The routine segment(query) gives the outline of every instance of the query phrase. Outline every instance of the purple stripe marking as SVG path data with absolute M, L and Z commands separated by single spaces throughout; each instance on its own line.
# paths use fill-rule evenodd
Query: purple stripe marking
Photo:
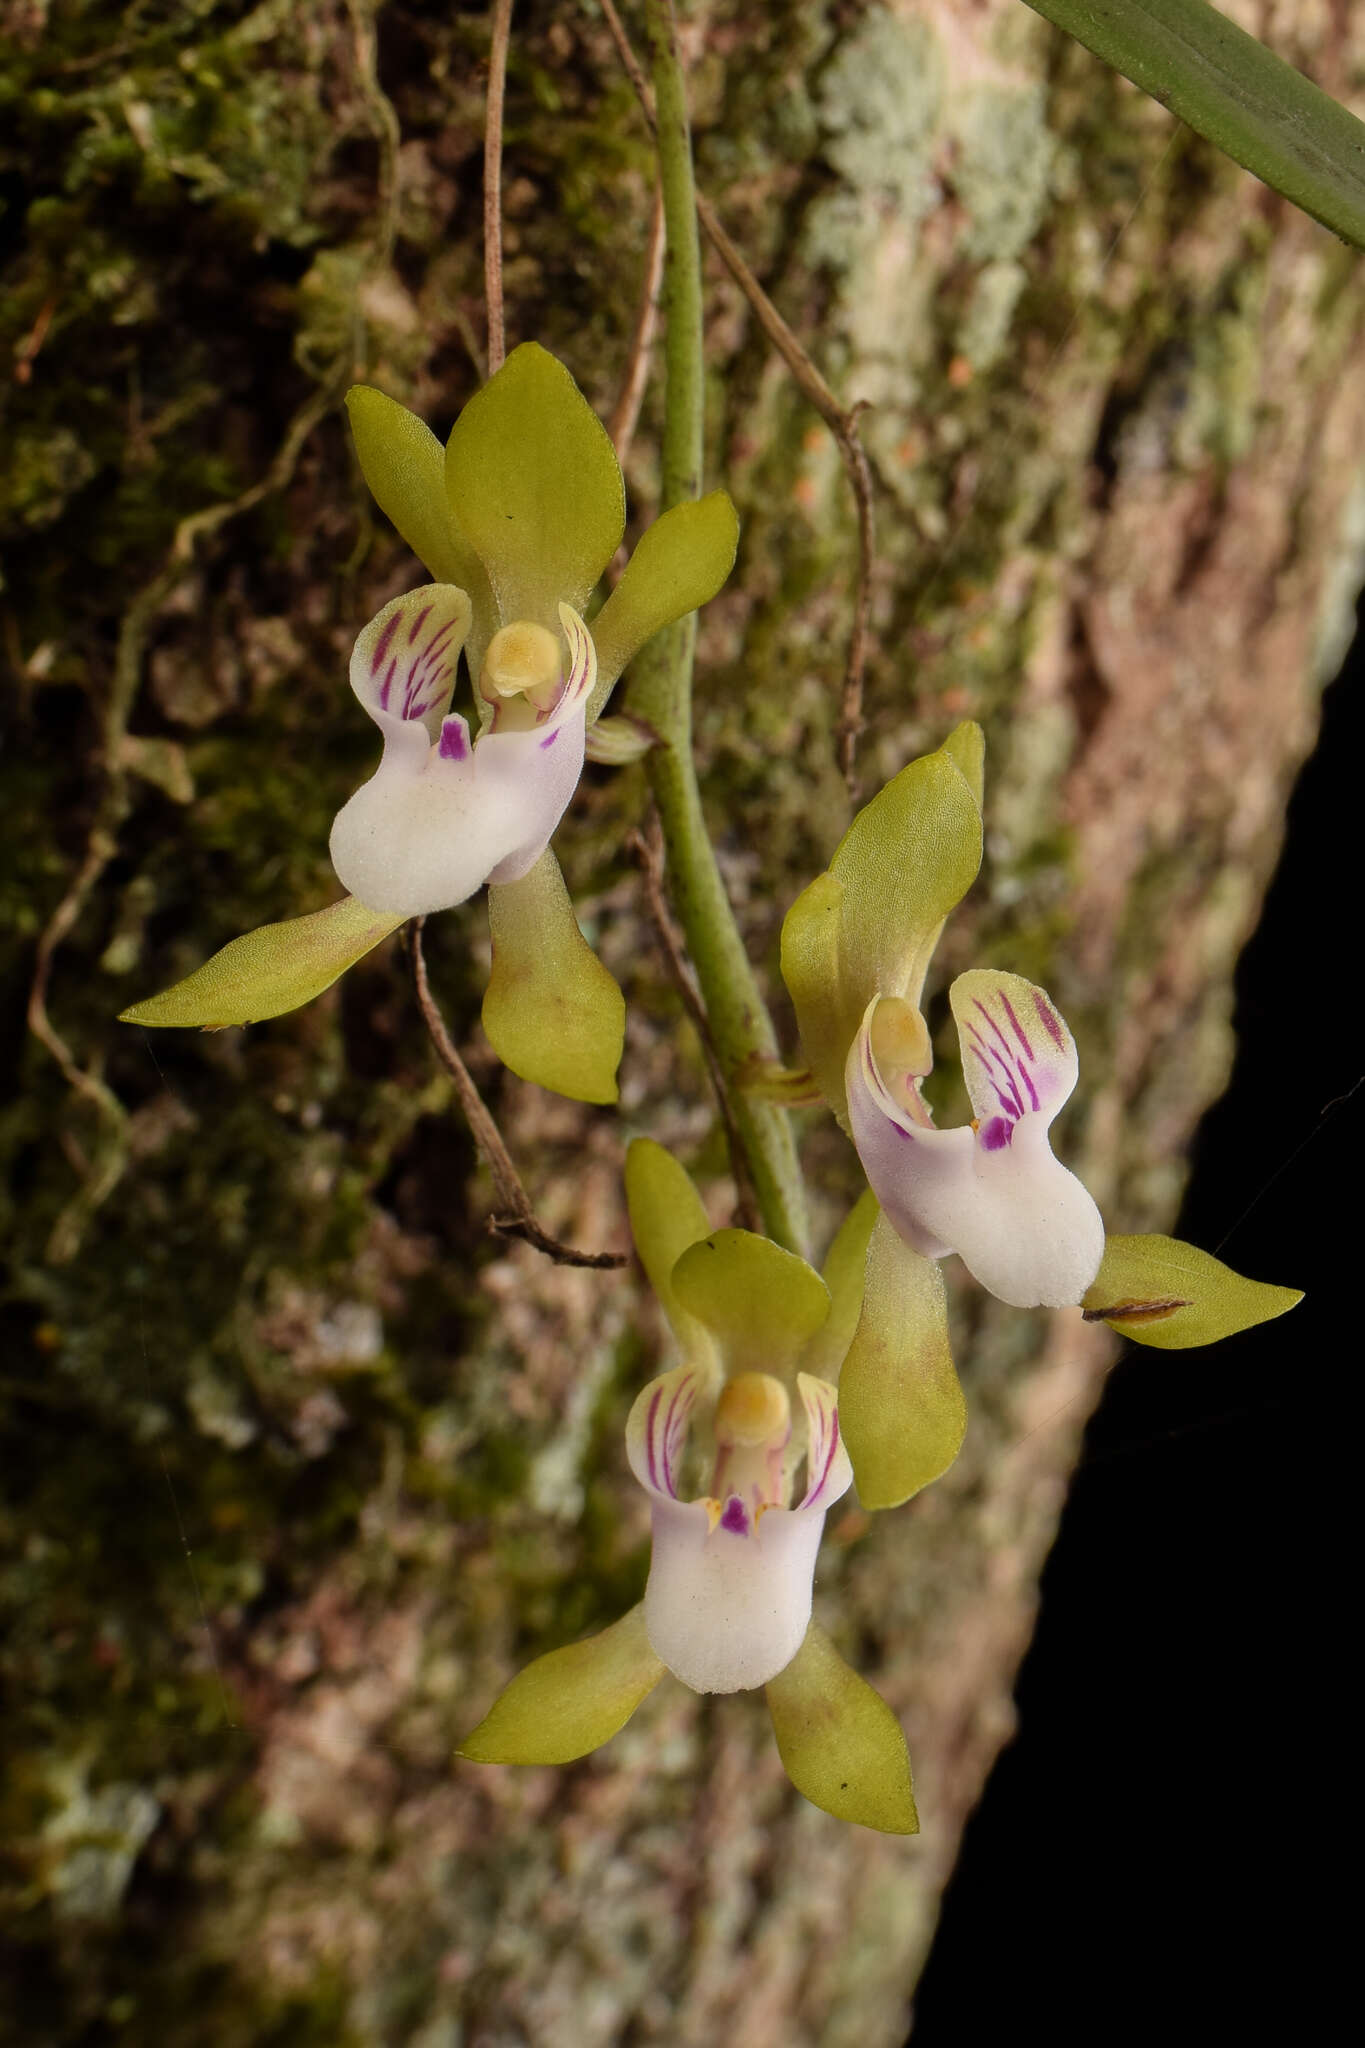
M 541 750 L 547 750 L 555 744 L 560 734 L 560 728 L 556 728 L 543 737 L 539 743 Z
M 414 644 L 423 625 L 433 609 L 432 605 L 428 603 L 418 614 L 414 620 L 409 632 L 408 639 L 409 646 Z
M 1007 996 L 1001 991 L 1000 1000 L 1011 1025 L 1018 1038 L 1028 1059 L 1033 1060 L 1035 1056 L 1031 1046 L 1020 1025 L 1017 1017 Z
M 659 1407 L 662 1397 L 662 1389 L 656 1389 L 652 1397 L 646 1420 L 645 1437 L 647 1465 L 651 1483 L 657 1490 L 663 1490 L 659 1479 L 655 1440 L 655 1424 Z
M 997 1021 L 978 998 L 973 998 L 974 1004 L 985 1019 L 988 1027 L 998 1041 L 1005 1056 L 1012 1066 L 1016 1057 L 1008 1041 L 1001 1030 Z
M 828 1416 L 828 1432 L 826 1438 L 824 1459 L 818 1478 L 812 1486 L 808 1484 L 805 1504 L 814 1505 L 828 1480 L 833 1461 L 839 1442 L 839 1426 L 837 1413 Z M 822 1410 L 822 1426 L 826 1417 Z
M 389 647 L 397 628 L 401 614 L 395 611 L 386 623 L 375 646 L 371 659 L 371 676 L 377 676 L 384 663 Z
M 390 663 L 379 693 L 379 699 L 380 709 L 388 710 L 390 693 L 397 669 L 397 661 L 395 657 Z
M 1025 1112 L 1016 1082 L 1023 1072 L 1011 1053 L 1003 1056 L 987 1045 L 973 1026 L 968 1025 L 967 1030 L 977 1046 L 979 1055 L 987 1069 L 985 1077 L 1007 1114 L 1022 1116 Z M 1005 1087 L 1009 1092 L 1010 1101 L 1002 1095 L 1000 1084 L 990 1070 L 992 1066 L 1003 1070 Z
M 742 1500 L 736 1495 L 732 1495 L 727 1499 L 719 1525 L 731 1533 L 747 1536 L 750 1532 L 750 1524 L 748 1512 Z
M 417 658 L 425 665 L 430 666 L 435 662 L 456 630 L 455 622 L 451 621 L 439 630 Z
M 1034 1002 L 1039 1018 L 1045 1029 L 1053 1040 L 1059 1051 L 1065 1051 L 1065 1036 L 1058 1018 L 1041 994 L 1035 991 Z

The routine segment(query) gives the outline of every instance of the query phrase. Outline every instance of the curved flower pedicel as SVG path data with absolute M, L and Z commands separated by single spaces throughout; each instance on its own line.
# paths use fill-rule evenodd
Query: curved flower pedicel
M 880 998 L 870 1002 L 847 1059 L 846 1084 L 852 1134 L 871 1186 L 892 1226 L 913 1250 L 933 1260 L 955 1250 L 981 1284 L 1002 1300 L 1020 1307 L 1077 1305 L 1097 1274 L 1105 1245 L 1100 1211 L 1080 1181 L 1052 1155 L 1049 1126 L 1076 1087 L 1078 1064 L 1072 1036 L 1044 991 L 1017 975 L 975 969 L 957 978 L 949 992 L 974 1119 L 970 1126 L 938 1131 L 920 1095 L 917 1077 L 885 1075 L 878 1053 Z
M 637 1247 L 684 1353 L 684 1363 L 651 1382 L 637 1398 L 627 1424 L 627 1459 L 651 1503 L 652 1557 L 644 1601 L 603 1633 L 540 1658 L 512 1681 L 458 1752 L 469 1761 L 563 1764 L 611 1739 L 668 1670 L 697 1692 L 727 1693 L 764 1686 L 783 1765 L 799 1791 L 832 1814 L 889 1832 L 913 1832 L 917 1825 L 903 1734 L 886 1704 L 840 1657 L 811 1616 L 813 1574 L 826 1511 L 852 1483 L 832 1385 L 799 1367 L 804 1356 L 823 1361 L 826 1325 L 842 1334 L 856 1315 L 857 1266 L 835 1246 L 828 1269 L 835 1294 L 804 1262 L 764 1239 L 739 1230 L 709 1231 L 704 1210 L 686 1174 L 659 1146 L 637 1139 L 627 1155 L 627 1191 Z M 694 1495 L 685 1482 L 690 1437 L 704 1435 L 711 1452 L 705 1487 Z M 792 1382 L 801 1409 L 793 1428 Z M 797 1471 L 805 1474 L 793 1505 Z
M 332 862 L 344 887 L 374 910 L 404 917 L 427 914 L 463 902 L 486 881 L 518 882 L 540 858 L 576 787 L 583 762 L 586 705 L 596 674 L 595 652 L 587 629 L 567 604 L 558 608 L 568 655 L 564 673 L 557 638 L 539 627 L 519 635 L 515 676 L 507 656 L 500 667 L 507 706 L 516 700 L 507 682 L 519 681 L 533 721 L 520 729 L 500 730 L 498 711 L 486 733 L 472 741 L 466 718 L 449 711 L 456 661 L 471 614 L 468 597 L 451 585 L 428 585 L 397 599 L 381 611 L 357 641 L 350 668 L 351 688 L 384 737 L 380 768 L 338 814 L 330 839 Z

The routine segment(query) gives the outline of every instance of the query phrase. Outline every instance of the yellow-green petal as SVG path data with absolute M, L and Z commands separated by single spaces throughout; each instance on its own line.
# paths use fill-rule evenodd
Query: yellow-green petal
M 672 1272 L 683 1252 L 710 1233 L 711 1225 L 701 1198 L 685 1169 L 662 1145 L 640 1136 L 628 1146 L 625 1165 L 625 1190 L 633 1241 L 651 1285 L 686 1359 L 692 1362 L 716 1363 L 716 1347 L 705 1326 L 679 1304 L 672 1286 Z
M 1132 1341 L 1158 1348 L 1179 1349 L 1208 1344 L 1286 1313 L 1303 1298 L 1301 1290 L 1254 1281 L 1239 1275 L 1210 1254 L 1181 1241 L 1157 1234 L 1107 1236 L 1100 1271 L 1081 1303 L 1087 1320 L 1103 1320 Z
M 444 484 L 445 455 L 439 440 L 413 412 L 371 386 L 356 385 L 347 394 L 346 403 L 358 459 L 367 484 L 378 505 L 437 581 L 455 583 L 474 598 L 476 587 L 486 582 L 476 553 L 452 525 Z
M 788 1667 L 765 1687 L 781 1760 L 790 1780 L 806 1799 L 834 1817 L 889 1833 L 910 1834 L 919 1832 L 907 1747 L 900 1724 L 881 1696 L 846 1663 L 814 1620 L 799 1651 Z
M 450 512 L 486 568 L 503 623 L 529 619 L 557 632 L 560 601 L 583 613 L 590 593 L 618 547 L 624 530 L 624 490 L 619 466 L 610 438 L 564 366 L 536 343 L 526 343 L 514 350 L 490 381 L 472 397 L 456 422 L 446 449 L 445 482 Z
M 843 1067 L 857 1022 L 846 1039 L 850 1008 L 841 985 L 839 941 L 843 886 L 828 870 L 816 877 L 792 904 L 782 925 L 780 958 L 781 974 L 793 1001 L 803 1049 L 821 1094 L 841 1118 L 847 1109 Z
M 678 1304 L 705 1325 L 719 1343 L 728 1376 L 751 1371 L 790 1376 L 802 1351 L 828 1316 L 831 1298 L 822 1279 L 801 1259 L 767 1239 L 746 1231 L 731 1229 L 714 1232 L 685 1251 L 674 1266 L 670 1280 Z
M 895 995 L 917 1005 L 930 952 L 943 923 L 976 879 L 982 856 L 981 804 L 961 762 L 980 764 L 971 723 L 958 728 L 941 748 L 908 764 L 858 813 L 831 860 L 830 870 L 843 885 L 840 946 L 843 977 L 861 996 L 858 1020 L 873 994 Z
M 928 965 L 944 921 L 976 878 L 983 848 L 979 793 L 982 751 L 979 728 L 969 723 L 958 727 L 941 748 L 908 764 L 856 816 L 831 860 L 830 868 L 804 891 L 788 912 L 782 935 L 782 971 L 796 1010 L 803 1047 L 829 1104 L 842 1119 L 846 1114 L 844 1061 L 872 996 L 897 997 L 917 1007 Z
M 905 1245 L 885 1217 L 879 1215 L 869 1241 L 862 1313 L 838 1383 L 840 1424 L 861 1501 L 870 1510 L 898 1506 L 942 1474 L 956 1458 L 965 1432 L 966 1408 L 950 1349 L 945 1289 L 939 1266 Z
M 837 1384 L 845 1357 L 854 1338 L 862 1309 L 868 1244 L 880 1209 L 870 1188 L 860 1196 L 833 1239 L 821 1273 L 832 1300 L 828 1319 L 807 1346 L 800 1363 L 802 1371 Z
M 293 1010 L 309 1002 L 404 921 L 404 915 L 379 914 L 349 896 L 327 909 L 293 920 L 269 924 L 231 942 L 185 980 L 121 1013 L 121 1021 L 149 1026 L 219 1029 L 265 1020 Z
M 598 681 L 589 710 L 590 721 L 633 656 L 659 630 L 711 600 L 733 569 L 739 534 L 737 515 L 727 493 L 720 489 L 701 498 L 680 503 L 663 514 L 644 532 L 617 584 L 591 625 L 598 656 Z
M 507 1686 L 483 1720 L 459 1746 L 455 1754 L 466 1760 L 485 1763 L 558 1765 L 569 1763 L 592 1752 L 616 1734 L 662 1678 L 666 1668 L 650 1648 L 640 1604 L 615 1624 L 588 1640 L 550 1652 L 534 1661 Z
M 515 883 L 490 886 L 488 893 L 493 967 L 482 1007 L 482 1026 L 499 1059 L 517 1075 L 572 1099 L 605 1105 L 617 1101 L 616 1074 L 623 1048 L 625 1005 L 619 986 L 582 937 L 556 858 L 549 848 L 527 875 Z
M 978 810 L 984 806 L 984 772 L 985 738 L 983 728 L 974 721 L 964 721 L 957 726 L 943 744 L 943 751 L 953 759 L 967 782 Z

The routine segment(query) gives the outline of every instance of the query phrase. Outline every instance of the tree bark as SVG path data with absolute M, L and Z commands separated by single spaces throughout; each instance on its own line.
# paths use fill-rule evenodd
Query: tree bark
M 466 2044 L 667 2042 L 877 2048 L 897 2043 L 965 1817 L 1010 1726 L 1010 1689 L 1080 1431 L 1113 1352 L 1077 1315 L 1004 1311 L 949 1273 L 972 1426 L 959 1464 L 903 1512 L 835 1514 L 816 1587 L 820 1618 L 906 1722 L 925 1832 L 910 1843 L 841 1827 L 790 1792 L 759 1699 L 696 1700 L 669 1681 L 604 1753 L 562 1772 L 452 1765 L 451 1749 L 517 1665 L 616 1618 L 643 1584 L 647 1516 L 621 1455 L 625 1412 L 664 1346 L 641 1276 L 570 1271 L 484 1234 L 489 1196 L 417 1018 L 397 941 L 305 1011 L 244 1033 L 141 1035 L 111 1020 L 243 929 L 332 901 L 327 827 L 370 759 L 343 677 L 358 627 L 418 571 L 366 502 L 337 407 L 352 378 L 381 384 L 444 430 L 479 380 L 482 16 L 410 5 L 186 9 L 153 28 L 117 9 L 10 8 L 17 131 L 4 168 L 27 209 L 0 300 L 16 370 L 3 407 L 4 630 L 16 688 L 5 788 L 16 831 L 4 945 L 17 1078 L 0 1119 L 12 1268 L 3 1313 L 4 1862 L 14 2040 Z M 723 4 L 686 19 L 702 186 L 841 398 L 864 401 L 881 531 L 860 771 L 864 792 L 967 715 L 988 730 L 986 869 L 940 951 L 932 1022 L 952 1082 L 947 980 L 986 959 L 1045 983 L 1077 1032 L 1083 1081 L 1061 1144 L 1119 1230 L 1170 1223 L 1192 1128 L 1228 1069 L 1232 969 L 1276 854 L 1284 799 L 1348 626 L 1365 544 L 1365 294 L 1356 257 L 1008 0 L 835 9 Z M 752 952 L 772 981 L 780 917 L 848 823 L 834 738 L 856 560 L 853 509 L 833 445 L 772 356 L 728 275 L 709 258 L 712 482 L 732 490 L 744 525 L 737 575 L 703 618 L 697 718 L 707 804 Z M 627 1135 L 645 1129 L 694 1165 L 718 1221 L 730 1213 L 701 1059 L 657 955 L 624 838 L 646 802 L 641 770 L 591 771 L 557 843 L 589 933 L 626 988 L 630 1018 L 620 1114 L 567 1105 L 501 1073 L 476 1029 L 487 929 L 478 903 L 428 927 L 432 981 L 551 1230 L 579 1245 L 627 1249 L 619 1173 Z M 598 14 L 528 2 L 514 20 L 504 163 L 508 340 L 542 339 L 607 416 L 626 377 L 651 217 L 648 140 Z M 1340 97 L 1360 96 L 1363 50 L 1333 10 L 1229 8 Z M 857 1163 L 827 1117 L 810 1115 L 802 1139 L 825 1240 L 858 1189 Z M 628 469 L 634 521 L 650 513 L 660 397 L 652 383 Z

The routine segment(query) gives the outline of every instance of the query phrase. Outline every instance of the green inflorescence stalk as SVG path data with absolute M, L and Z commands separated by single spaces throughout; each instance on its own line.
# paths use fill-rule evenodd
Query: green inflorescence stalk
M 691 690 L 695 636 L 694 615 L 655 635 L 634 662 L 629 706 L 659 732 L 664 742 L 645 757 L 667 849 L 670 891 L 701 986 L 714 1040 L 727 1079 L 752 1055 L 777 1057 L 777 1039 L 725 892 L 704 818 L 692 754 Z M 700 494 L 704 441 L 704 377 L 701 276 L 687 107 L 671 0 L 649 0 L 649 21 L 667 247 L 664 282 L 666 409 L 662 454 L 661 511 Z M 753 1100 L 734 1090 L 733 1112 L 766 1229 L 776 1242 L 804 1253 L 807 1235 L 804 1192 L 788 1112 Z
M 1365 124 L 1204 0 L 1028 0 L 1027 4 L 1160 101 L 1228 155 L 1350 243 L 1365 248 Z

